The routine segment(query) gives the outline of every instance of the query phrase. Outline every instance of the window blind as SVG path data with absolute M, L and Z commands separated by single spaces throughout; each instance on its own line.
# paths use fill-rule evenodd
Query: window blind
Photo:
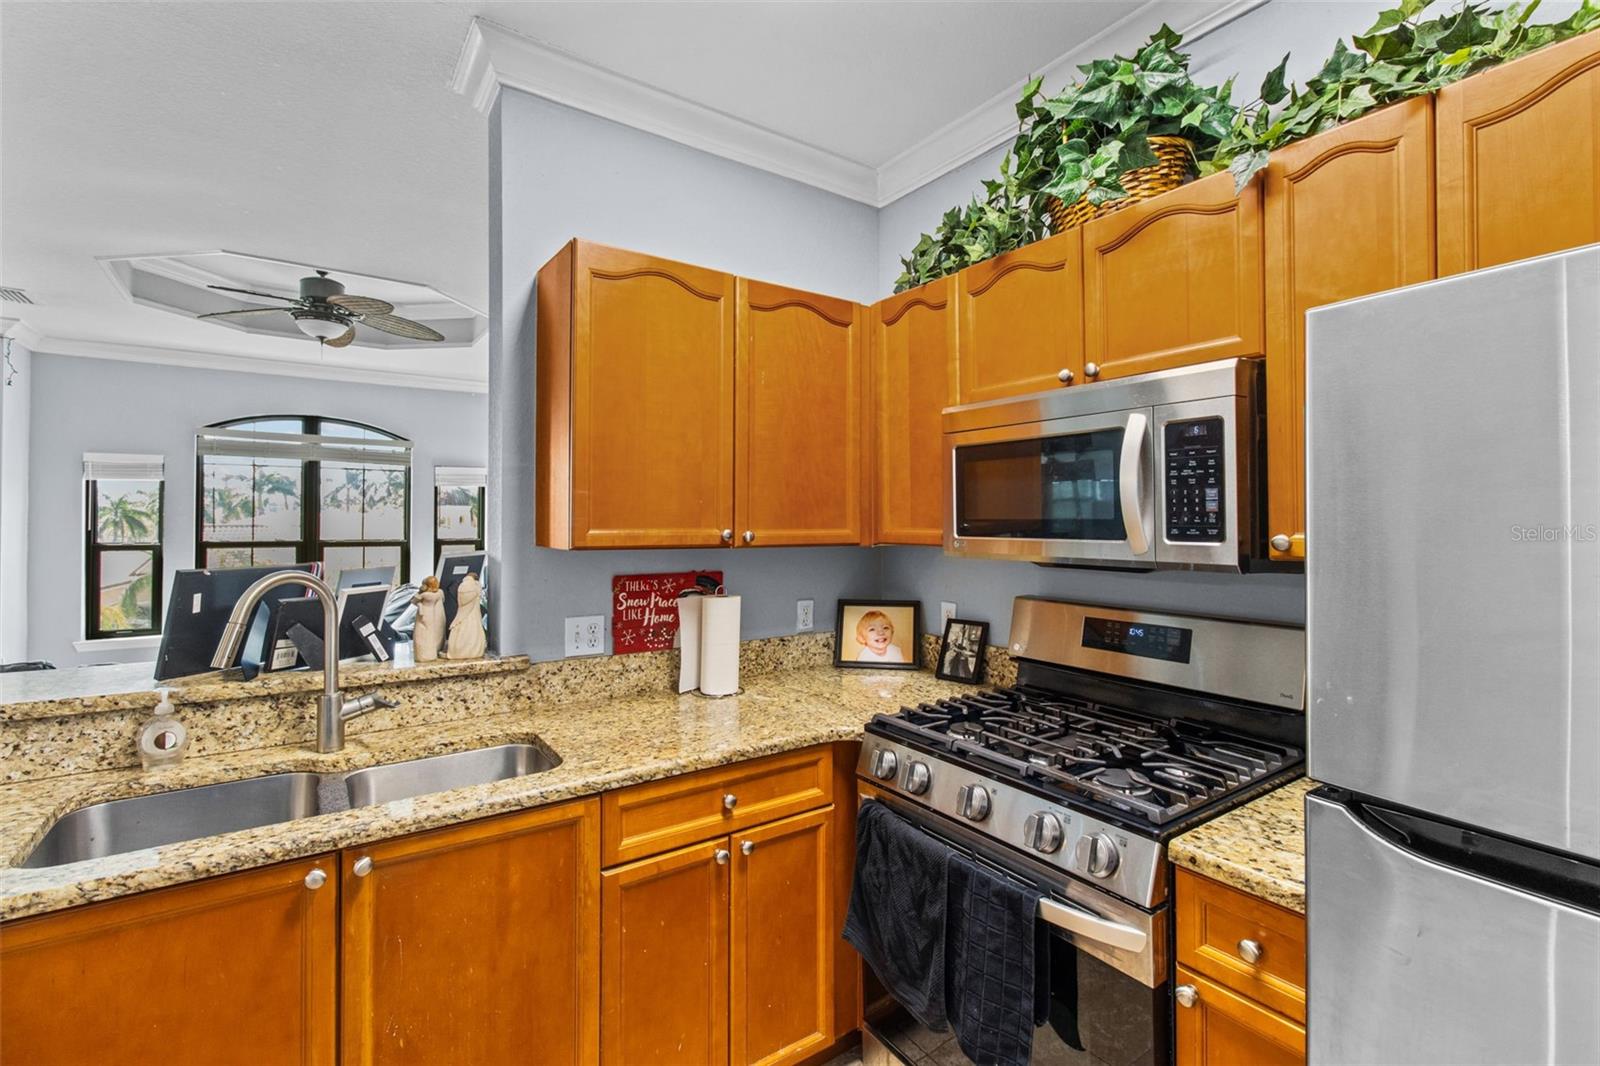
M 164 455 L 113 453 L 83 453 L 83 476 L 85 481 L 102 480 L 164 480 Z
M 435 486 L 439 488 L 476 488 L 486 486 L 486 467 L 435 467 Z
M 280 459 L 296 461 L 315 461 L 373 466 L 409 467 L 413 442 L 401 439 L 363 439 L 347 437 L 211 428 L 205 428 L 197 433 L 197 453 L 202 456 L 226 456 L 255 459 Z

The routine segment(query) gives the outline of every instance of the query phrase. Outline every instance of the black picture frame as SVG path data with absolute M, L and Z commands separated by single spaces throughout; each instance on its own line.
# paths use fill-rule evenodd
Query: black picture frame
M 836 612 L 834 665 L 839 668 L 880 670 L 885 669 L 915 670 L 920 668 L 921 602 L 914 600 L 886 600 L 873 598 L 839 599 Z M 857 625 L 867 621 L 867 615 L 875 612 L 885 615 L 891 624 L 891 635 L 888 647 L 897 648 L 903 659 L 883 658 L 868 653 L 869 645 L 857 639 Z
M 989 622 L 951 618 L 946 621 L 935 666 L 935 674 L 939 679 L 974 684 L 982 684 L 986 670 L 986 651 L 988 644 Z M 952 636 L 959 637 L 959 645 L 952 646 Z M 952 650 L 956 653 L 952 662 Z

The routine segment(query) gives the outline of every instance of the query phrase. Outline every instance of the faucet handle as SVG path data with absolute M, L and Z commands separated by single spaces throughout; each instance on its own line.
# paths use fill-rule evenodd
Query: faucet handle
M 377 693 L 370 693 L 347 700 L 343 703 L 339 716 L 343 720 L 348 720 L 365 714 L 379 708 L 391 708 L 399 706 L 399 701 L 386 698 Z

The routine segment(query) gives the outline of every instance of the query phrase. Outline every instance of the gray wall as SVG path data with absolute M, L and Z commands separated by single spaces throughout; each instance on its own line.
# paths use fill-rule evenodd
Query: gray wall
M 27 658 L 26 623 L 28 576 L 28 472 L 30 445 L 30 406 L 32 377 L 31 352 L 20 344 L 9 344 L 9 366 L 0 366 L 0 383 L 10 376 L 10 383 L 0 386 L 0 662 L 18 661 Z
M 819 627 L 825 627 L 835 598 L 873 593 L 879 583 L 876 554 L 859 548 L 565 552 L 534 547 L 534 345 L 532 297 L 536 272 L 570 237 L 581 237 L 851 299 L 868 300 L 878 291 L 872 275 L 877 255 L 877 213 L 874 208 L 516 91 L 504 90 L 491 116 L 490 478 L 503 488 L 489 502 L 489 548 L 500 579 L 493 629 L 500 650 L 556 659 L 563 654 L 563 617 L 586 614 L 608 615 L 613 574 L 720 567 L 731 591 L 742 595 L 745 638 L 793 633 L 797 598 L 815 599 Z
M 412 573 L 432 572 L 432 467 L 485 465 L 484 395 L 94 359 L 39 352 L 33 358 L 29 523 L 30 528 L 28 657 L 50 659 L 60 666 L 99 662 L 154 660 L 154 650 L 75 652 L 72 641 L 83 636 L 82 456 L 85 451 L 160 453 L 166 460 L 164 534 L 167 589 L 173 570 L 193 566 L 195 530 L 195 431 L 207 423 L 256 414 L 315 414 L 352 419 L 378 426 L 413 440 Z

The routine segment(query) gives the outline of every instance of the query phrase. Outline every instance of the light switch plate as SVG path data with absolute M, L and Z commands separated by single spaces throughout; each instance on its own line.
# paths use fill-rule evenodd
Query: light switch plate
M 604 653 L 604 616 L 575 616 L 565 618 L 565 656 L 570 657 L 599 655 Z
M 806 632 L 814 629 L 814 601 L 810 599 L 797 600 L 796 632 Z
M 941 601 L 940 606 L 940 632 L 942 633 L 946 623 L 951 619 L 955 617 L 957 612 L 957 603 L 949 601 Z

